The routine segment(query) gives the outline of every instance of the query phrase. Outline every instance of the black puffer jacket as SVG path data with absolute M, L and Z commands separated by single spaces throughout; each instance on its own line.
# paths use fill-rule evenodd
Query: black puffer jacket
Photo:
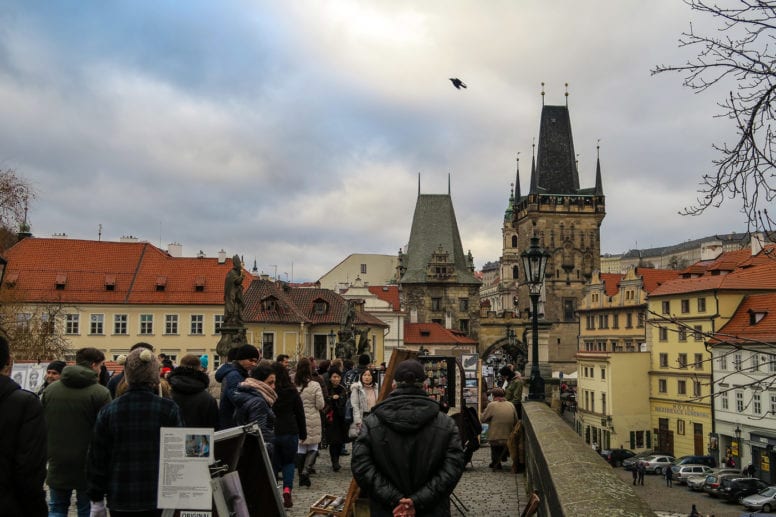
M 201 371 L 188 367 L 180 367 L 174 369 L 167 378 L 172 390 L 172 398 L 178 404 L 185 427 L 204 427 L 218 429 L 219 419 L 219 412 L 217 403 L 207 390 L 209 383 L 209 376 Z
M 440 406 L 428 397 L 419 386 L 399 386 L 386 400 L 376 405 L 371 414 L 364 419 L 361 432 L 354 443 L 351 464 L 354 476 L 360 487 L 369 494 L 372 517 L 390 516 L 401 498 L 409 497 L 413 500 L 417 517 L 450 515 L 450 495 L 457 484 L 464 470 L 464 455 L 457 426 L 451 418 L 440 412 Z
M 0 513 L 7 517 L 45 517 L 48 513 L 43 487 L 46 474 L 47 446 L 47 434 L 42 405 L 35 394 L 21 389 L 19 385 L 6 375 L 0 375 L 0 442 L 2 450 L 0 454 Z

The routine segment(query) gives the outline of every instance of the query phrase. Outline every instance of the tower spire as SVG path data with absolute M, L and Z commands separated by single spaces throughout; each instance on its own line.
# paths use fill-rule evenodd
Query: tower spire
M 517 165 L 516 166 L 516 175 L 514 193 L 515 202 L 519 201 L 521 194 L 520 186 L 519 165 L 519 156 L 520 152 L 518 151 L 516 161 Z
M 537 185 L 536 168 L 536 164 L 535 149 L 536 151 L 535 138 L 532 144 L 532 159 L 531 174 L 529 194 L 533 194 L 537 193 Z
M 545 87 L 545 83 L 543 82 L 541 82 L 541 90 L 542 104 L 544 107 L 545 90 L 544 85 Z
M 602 178 L 600 162 L 600 139 L 598 139 L 596 148 L 597 152 L 596 177 L 595 194 L 599 196 L 603 196 Z

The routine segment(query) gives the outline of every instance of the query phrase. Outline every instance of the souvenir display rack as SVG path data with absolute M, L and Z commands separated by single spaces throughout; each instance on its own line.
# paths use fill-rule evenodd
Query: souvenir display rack
M 418 356 L 417 359 L 423 364 L 426 374 L 426 378 L 423 384 L 423 388 L 429 396 L 438 402 L 446 402 L 449 407 L 456 407 L 460 405 L 458 402 L 459 393 L 457 381 L 460 376 L 457 366 L 457 361 L 455 357 L 433 356 Z

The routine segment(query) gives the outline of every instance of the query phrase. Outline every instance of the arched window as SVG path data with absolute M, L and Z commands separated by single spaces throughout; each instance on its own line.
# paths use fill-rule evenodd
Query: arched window
M 511 241 L 512 248 L 517 248 L 517 236 L 515 235 L 513 235 Z
M 519 279 L 519 267 L 516 265 L 515 264 L 512 268 L 512 278 L 515 279 Z

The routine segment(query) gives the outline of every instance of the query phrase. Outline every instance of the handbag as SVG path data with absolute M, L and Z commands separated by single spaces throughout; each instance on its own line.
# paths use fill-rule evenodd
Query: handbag
M 349 425 L 353 422 L 353 407 L 350 398 L 348 398 L 346 402 L 344 416 L 344 422 Z

